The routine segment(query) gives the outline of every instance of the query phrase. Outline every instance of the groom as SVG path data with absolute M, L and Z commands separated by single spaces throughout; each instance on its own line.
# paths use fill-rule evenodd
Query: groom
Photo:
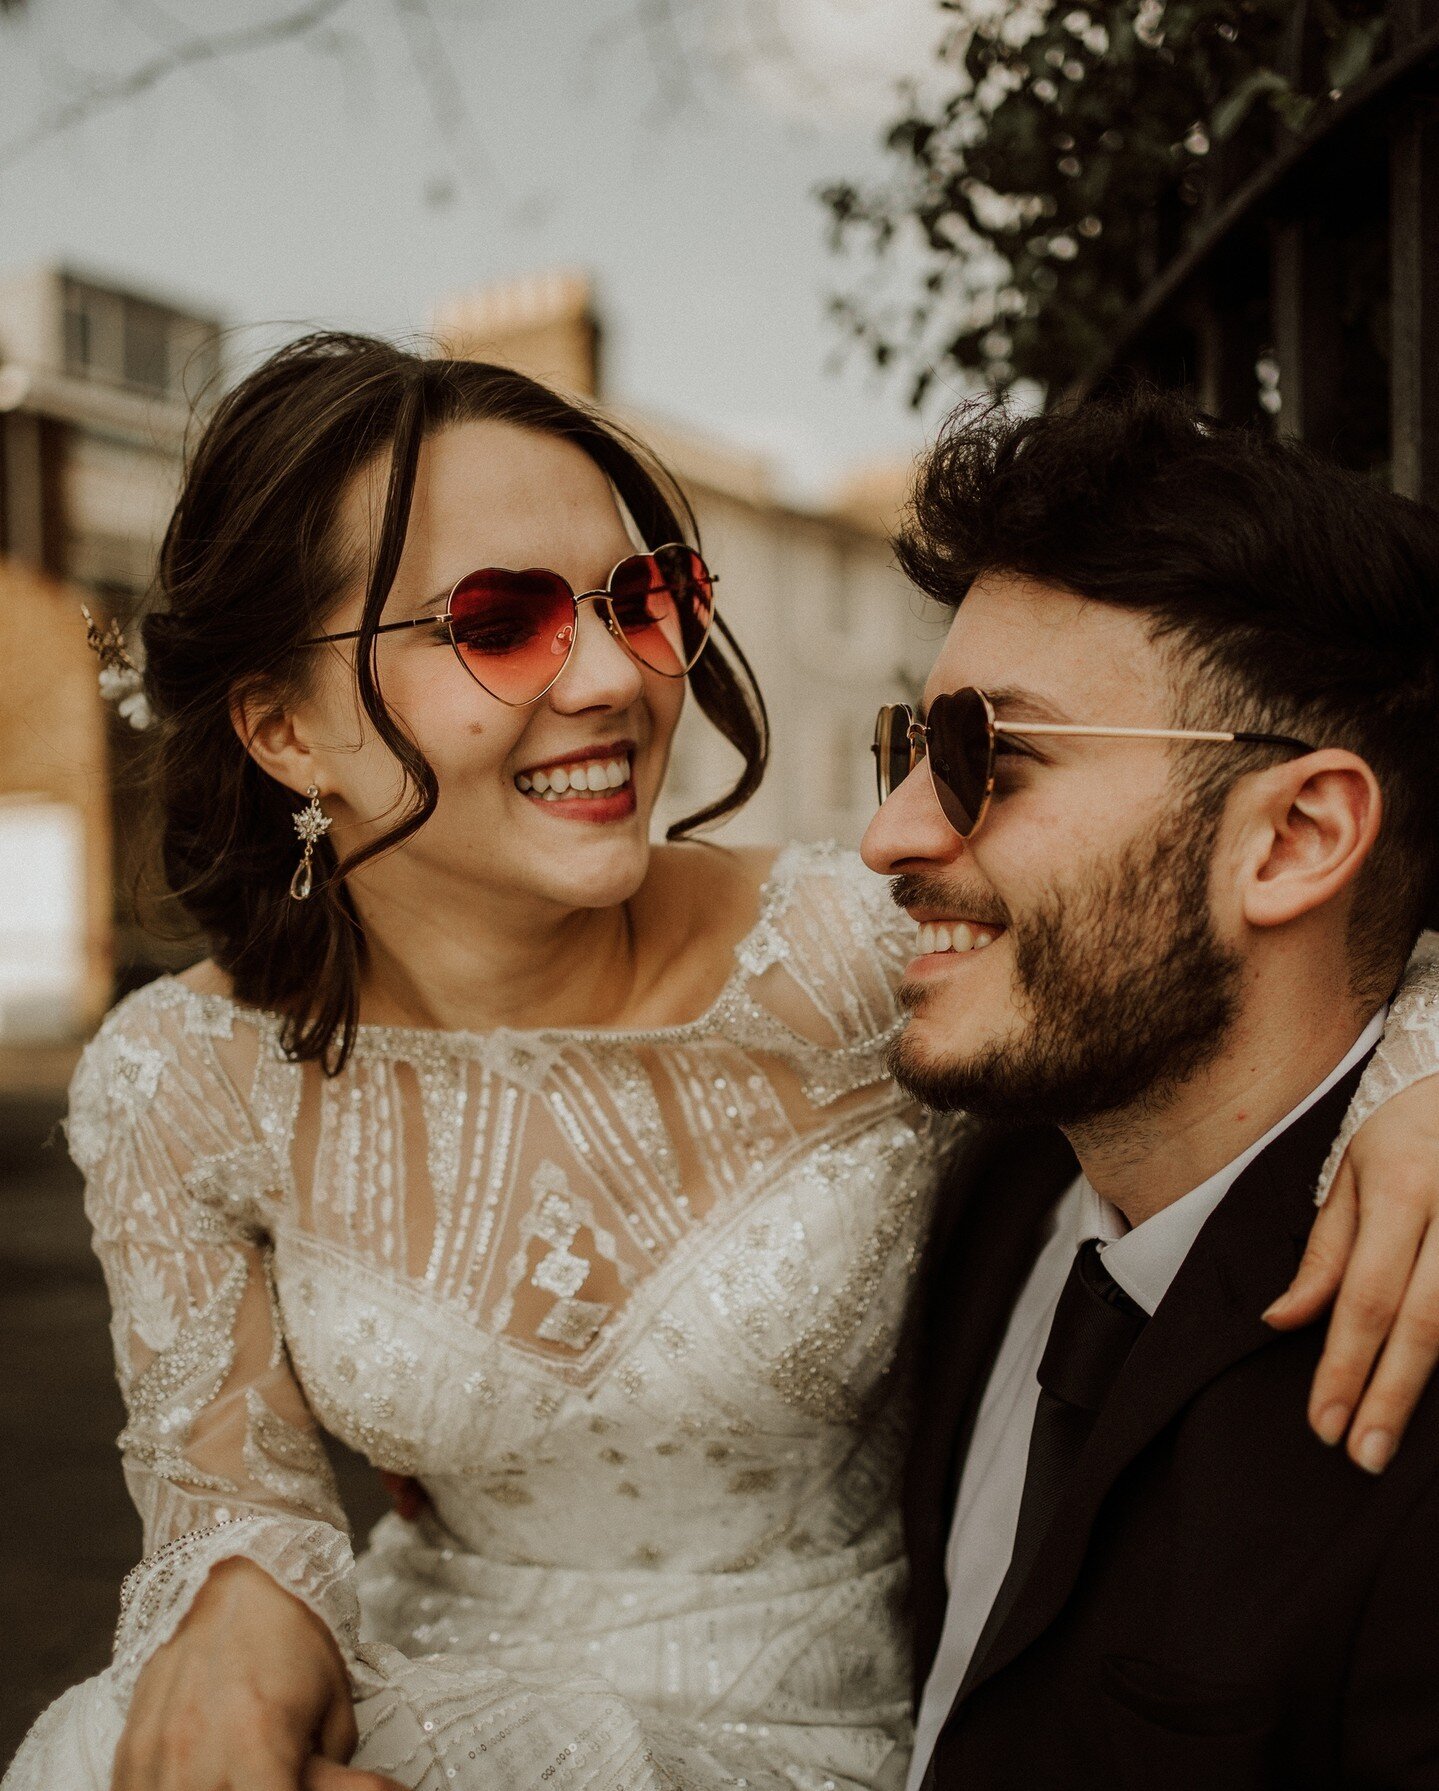
M 1430 1386 L 1394 1466 L 1376 1478 L 1315 1439 L 1302 1414 L 1322 1340 L 1316 1328 L 1280 1335 L 1261 1316 L 1294 1272 L 1313 1214 L 1314 1188 L 1413 942 L 1439 910 L 1439 518 L 1284 443 L 1211 425 L 1174 397 L 1145 393 L 1024 421 L 993 411 L 960 413 L 924 468 L 900 558 L 918 586 L 956 611 L 926 690 L 927 762 L 909 771 L 901 716 L 889 795 L 863 845 L 923 934 L 901 996 L 909 1016 L 894 1059 L 900 1080 L 934 1108 L 970 1110 L 1014 1129 L 974 1153 L 944 1189 L 920 1322 L 920 1418 L 907 1495 L 920 1703 L 912 1789 L 1439 1786 L 1439 1388 Z

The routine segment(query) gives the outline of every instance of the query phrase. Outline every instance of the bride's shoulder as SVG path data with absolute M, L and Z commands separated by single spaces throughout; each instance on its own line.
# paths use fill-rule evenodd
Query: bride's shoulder
M 197 995 L 218 997 L 227 1000 L 233 999 L 234 987 L 232 978 L 211 959 L 204 959 L 170 979 Z
M 749 882 L 746 925 L 734 928 L 733 956 L 753 996 L 803 1038 L 827 1046 L 853 1046 L 886 1033 L 895 1017 L 893 993 L 905 955 L 896 922 L 906 920 L 891 903 L 885 881 L 868 870 L 854 850 L 829 842 L 795 844 L 745 857 Z
M 181 1105 L 202 1106 L 218 1114 L 232 1104 L 226 1098 L 235 1080 L 220 1053 L 242 1047 L 235 1020 L 244 1013 L 228 997 L 228 979 L 209 962 L 178 975 L 164 974 L 128 994 L 110 1010 L 80 1056 L 69 1086 L 67 1131 L 72 1155 L 83 1170 L 118 1138 L 154 1128 L 171 1108 Z
M 887 883 L 864 865 L 857 851 L 832 841 L 792 844 L 774 856 L 761 897 L 760 919 L 789 934 L 807 935 L 817 928 L 836 927 L 857 946 L 881 941 L 893 927 L 895 910 L 889 899 Z

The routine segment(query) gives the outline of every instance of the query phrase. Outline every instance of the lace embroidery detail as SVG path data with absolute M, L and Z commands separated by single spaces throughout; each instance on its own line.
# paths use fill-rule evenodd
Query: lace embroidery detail
M 209 1527 L 189 1531 L 142 1561 L 123 1582 L 112 1673 L 117 1690 L 127 1697 L 146 1658 L 174 1634 L 212 1568 L 224 1559 L 243 1558 L 253 1561 L 309 1607 L 328 1626 L 345 1656 L 352 1659 L 359 1653 L 359 1610 L 352 1583 L 353 1561 L 346 1536 L 327 1525 L 279 1523 L 263 1516 L 223 1517 Z
M 183 1442 L 198 1412 L 211 1402 L 231 1370 L 235 1352 L 235 1321 L 249 1278 L 245 1262 L 235 1261 L 209 1303 L 179 1326 L 170 1343 L 125 1389 L 131 1421 L 121 1439 L 122 1449 L 133 1444 L 145 1430 L 156 1430 Z
M 270 1409 L 253 1385 L 245 1391 L 247 1423 L 242 1457 L 250 1478 L 282 1503 L 298 1509 L 312 1508 L 315 1516 L 343 1531 L 347 1521 L 337 1498 L 330 1493 L 331 1476 L 324 1450 L 315 1434 L 292 1424 Z M 316 1489 L 323 1489 L 325 1496 L 317 1499 Z

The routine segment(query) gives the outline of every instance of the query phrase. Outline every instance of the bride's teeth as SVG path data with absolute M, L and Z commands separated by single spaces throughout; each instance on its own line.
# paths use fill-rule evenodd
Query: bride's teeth
M 628 756 L 611 760 L 590 760 L 566 766 L 553 766 L 546 770 L 517 774 L 514 781 L 519 791 L 549 800 L 564 796 L 583 797 L 606 794 L 624 787 L 631 781 L 632 767 Z

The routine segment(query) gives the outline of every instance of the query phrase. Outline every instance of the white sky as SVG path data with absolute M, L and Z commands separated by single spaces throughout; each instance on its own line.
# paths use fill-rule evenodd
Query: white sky
M 30 0 L 25 19 L 0 25 L 0 268 L 57 259 L 219 310 L 231 325 L 332 324 L 400 333 L 422 329 L 433 301 L 449 290 L 550 266 L 587 267 L 599 279 L 613 395 L 775 453 L 801 488 L 918 443 L 923 433 L 897 383 L 879 384 L 855 355 L 836 373 L 839 336 L 825 315 L 826 298 L 854 272 L 828 252 L 818 185 L 879 170 L 877 135 L 897 79 L 924 74 L 947 20 L 935 0 L 668 0 L 686 50 L 634 27 L 649 0 L 343 0 L 321 35 L 186 71 L 9 161 L 6 149 L 93 79 L 123 74 L 197 32 L 232 29 L 297 10 L 301 0 Z M 410 56 L 437 31 L 462 95 L 463 119 L 443 84 L 422 84 Z M 241 340 L 240 354 L 273 338 L 269 327 Z

